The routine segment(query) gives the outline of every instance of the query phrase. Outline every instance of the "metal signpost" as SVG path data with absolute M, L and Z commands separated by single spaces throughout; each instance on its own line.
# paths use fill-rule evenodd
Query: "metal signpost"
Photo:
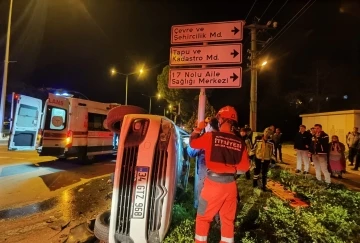
M 198 114 L 198 121 L 205 120 L 206 88 L 240 88 L 242 81 L 242 68 L 239 66 L 242 62 L 242 43 L 237 43 L 243 40 L 243 29 L 245 22 L 240 20 L 236 21 L 190 24 L 188 25 L 174 25 L 171 29 L 171 45 L 195 43 L 203 45 L 181 46 L 172 46 L 170 50 L 170 67 L 189 66 L 200 66 L 202 67 L 189 69 L 183 68 L 176 68 L 170 69 L 168 84 L 168 88 L 200 88 Z M 231 42 L 227 44 L 217 44 L 207 45 L 212 42 L 220 43 L 225 42 Z M 235 66 L 218 67 L 224 65 L 237 65 Z M 208 64 L 216 67 L 207 67 Z

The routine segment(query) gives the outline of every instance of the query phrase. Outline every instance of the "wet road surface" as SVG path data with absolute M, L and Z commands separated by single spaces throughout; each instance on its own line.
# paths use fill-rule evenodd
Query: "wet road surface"
M 39 157 L 35 151 L 8 151 L 6 146 L 0 146 L 0 210 L 8 208 L 14 208 L 18 206 L 26 206 L 58 196 L 64 190 L 86 182 L 92 179 L 112 173 L 115 168 L 115 156 L 103 156 L 98 158 L 94 164 L 86 164 L 81 161 L 77 160 L 60 161 L 53 157 Z
M 0 242 L 37 242 L 41 243 L 58 242 L 73 242 L 74 238 L 79 240 L 79 242 L 85 242 L 79 239 L 88 237 L 91 240 L 86 242 L 97 242 L 88 226 L 89 221 L 95 219 L 98 214 L 104 212 L 110 208 L 111 201 L 108 195 L 112 190 L 112 185 L 107 183 L 109 176 L 102 177 L 61 192 L 57 197 L 20 208 L 16 208 L 0 211 Z M 80 234 L 74 235 L 70 232 L 75 229 L 80 229 Z

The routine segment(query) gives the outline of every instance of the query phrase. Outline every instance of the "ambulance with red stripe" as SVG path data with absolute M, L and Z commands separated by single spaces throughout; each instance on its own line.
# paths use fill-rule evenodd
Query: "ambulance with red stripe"
M 103 103 L 76 98 L 70 98 L 53 94 L 49 94 L 49 98 L 46 100 L 43 112 L 40 129 L 40 138 L 38 142 L 37 150 L 40 156 L 52 156 L 64 159 L 71 157 L 77 157 L 82 160 L 92 159 L 95 155 L 113 154 L 113 132 L 107 129 L 106 124 L 106 117 L 109 110 L 114 107 L 119 106 L 119 104 L 113 104 Z

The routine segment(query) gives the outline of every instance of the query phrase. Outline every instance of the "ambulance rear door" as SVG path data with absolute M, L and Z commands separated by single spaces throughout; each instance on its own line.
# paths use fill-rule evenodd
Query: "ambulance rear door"
M 66 139 L 68 134 L 69 112 L 69 100 L 65 97 L 60 96 L 53 94 L 49 94 L 49 98 L 47 102 L 45 114 L 43 116 L 44 121 L 44 125 L 42 137 L 42 141 L 40 146 L 39 151 L 40 156 L 51 156 L 60 157 L 64 154 L 66 143 Z
M 41 114 L 42 108 L 42 100 L 35 98 L 23 95 L 19 95 L 17 101 L 14 114 L 14 118 L 10 136 L 9 141 L 9 150 L 35 150 L 36 142 L 40 125 Z

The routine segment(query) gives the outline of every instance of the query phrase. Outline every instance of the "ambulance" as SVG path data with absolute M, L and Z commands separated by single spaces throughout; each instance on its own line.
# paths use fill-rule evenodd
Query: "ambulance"
M 76 98 L 70 98 L 49 93 L 49 97 L 46 101 L 43 111 L 39 133 L 40 137 L 38 142 L 37 149 L 40 156 L 53 156 L 61 159 L 65 159 L 71 157 L 77 157 L 83 161 L 91 160 L 95 155 L 114 154 L 113 145 L 113 141 L 114 133 L 109 130 L 106 126 L 106 117 L 108 112 L 111 108 L 121 105 L 114 103 L 103 103 Z

